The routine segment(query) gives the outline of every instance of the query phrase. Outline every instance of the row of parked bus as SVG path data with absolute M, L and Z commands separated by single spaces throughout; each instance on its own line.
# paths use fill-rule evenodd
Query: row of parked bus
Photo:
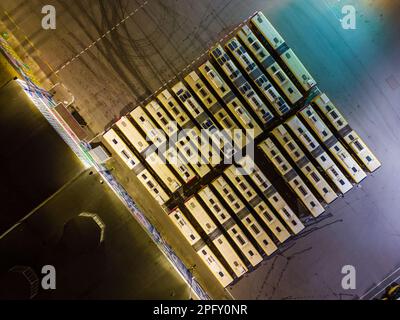
M 315 217 L 319 216 L 320 214 L 324 212 L 324 208 L 307 186 L 297 172 L 286 159 L 284 155 L 280 151 L 275 144 L 269 137 L 259 145 L 260 148 L 269 159 L 285 181 L 295 193 L 301 200 L 305 206 L 311 213 Z
M 354 184 L 360 183 L 366 176 L 365 169 L 371 173 L 381 166 L 379 161 L 354 130 L 350 127 L 345 119 L 325 94 L 321 94 L 314 98 L 312 102 L 320 111 L 328 121 L 329 125 L 325 123 L 312 105 L 307 106 L 290 118 L 283 124 L 279 125 L 272 130 L 271 136 L 260 143 L 259 147 L 271 162 L 276 170 L 295 193 L 314 217 L 320 215 L 324 210 L 323 204 L 313 193 L 317 194 L 322 201 L 328 204 L 335 200 L 338 196 L 337 192 L 344 194 L 352 188 Z M 308 188 L 303 178 L 298 174 L 299 170 L 312 187 L 312 189 Z M 339 137 L 338 140 L 329 127 L 333 128 Z M 316 162 L 322 170 L 322 175 L 312 159 Z M 291 160 L 296 166 L 294 168 L 287 159 Z M 287 154 L 288 158 L 283 155 L 282 150 Z M 307 154 L 311 155 L 311 159 Z
M 293 50 L 288 47 L 284 40 L 262 13 L 258 12 L 250 20 L 250 26 L 246 25 L 240 28 L 236 35 L 227 41 L 224 46 L 218 44 L 210 49 L 210 54 L 226 78 L 236 89 L 242 98 L 250 108 L 254 120 L 261 126 L 270 124 L 277 116 L 282 117 L 292 110 L 292 106 L 303 97 L 302 92 L 308 92 L 316 83 L 307 70 L 297 57 Z M 237 100 L 235 95 L 227 86 L 225 81 L 208 60 L 200 69 L 205 77 L 209 77 L 213 88 L 229 107 L 229 103 Z M 273 56 L 278 57 L 279 63 Z
M 214 245 L 216 252 L 202 238 L 181 209 L 177 208 L 168 214 L 171 219 L 223 286 L 227 286 L 235 277 L 239 277 L 248 270 L 249 266 L 256 267 L 262 260 L 263 255 L 270 255 L 277 250 L 277 243 L 282 243 L 288 239 L 291 233 L 296 234 L 303 230 L 304 226 L 286 202 L 256 165 L 247 169 L 248 163 L 252 163 L 252 159 L 248 156 L 242 158 L 238 166 L 232 165 L 226 168 L 223 175 L 216 178 L 208 186 L 204 187 L 184 203 L 185 207 Z M 160 204 L 164 204 L 169 198 L 170 194 L 182 185 L 172 171 L 181 172 L 182 178 L 189 179 L 195 175 L 183 160 L 172 165 L 172 169 L 167 166 L 156 152 L 152 150 L 141 129 L 143 125 L 141 118 L 146 119 L 143 110 L 134 109 L 138 126 L 133 125 L 131 120 L 127 117 L 122 117 L 116 124 L 116 128 L 111 129 L 104 135 L 104 139 L 134 173 L 147 189 Z M 159 144 L 163 143 L 161 133 L 158 140 L 155 134 L 153 139 Z M 137 154 L 145 156 L 146 165 L 140 161 Z M 241 172 L 236 170 L 246 170 Z
M 207 61 L 199 67 L 199 70 L 206 79 L 218 96 L 222 100 L 224 104 L 228 109 L 236 118 L 240 124 L 243 128 L 249 131 L 253 131 L 254 138 L 263 133 L 262 129 L 251 113 L 247 109 L 245 105 L 241 102 L 221 75 L 212 64 L 210 61 Z
M 207 80 L 212 89 L 213 81 L 218 73 L 209 61 L 200 67 L 200 75 L 204 69 L 206 73 L 202 79 L 194 70 L 185 78 L 188 88 L 182 81 L 173 86 L 172 92 L 165 90 L 145 106 L 135 108 L 129 115 L 123 117 L 104 135 L 104 139 L 134 173 L 150 193 L 161 205 L 168 201 L 173 193 L 196 177 L 204 177 L 212 168 L 204 163 L 193 163 L 191 156 L 198 150 L 203 150 L 198 140 L 201 128 L 209 130 L 210 139 L 217 125 L 204 110 L 208 109 L 221 126 L 226 129 L 253 129 L 253 137 L 239 135 L 232 137 L 236 144 L 245 143 L 263 131 L 232 91 L 229 112 L 222 105 L 217 97 L 206 85 Z M 169 214 L 172 220 L 224 287 L 248 270 L 248 266 L 256 266 L 261 262 L 263 254 L 270 255 L 278 249 L 274 241 L 283 242 L 293 233 L 299 233 L 304 227 L 298 218 L 283 199 L 272 186 L 259 169 L 251 175 L 254 182 L 262 187 L 261 196 L 244 178 L 240 176 L 240 190 L 236 190 L 226 182 L 236 183 L 235 173 L 231 167 L 225 171 L 226 178 L 220 177 L 184 204 L 205 234 L 209 236 L 218 252 L 206 244 L 179 207 Z M 188 135 L 177 139 L 176 144 L 177 148 L 169 148 L 168 140 L 182 128 L 188 130 Z M 238 195 L 245 189 L 245 200 L 240 200 Z M 216 218 L 220 228 L 211 220 L 210 215 Z M 202 155 L 204 158 L 211 155 L 212 149 Z M 202 206 L 196 198 L 201 199 L 207 206 Z M 275 236 L 275 241 L 268 234 L 265 229 Z M 277 217 L 272 211 L 276 209 Z M 286 228 L 280 219 L 287 224 Z M 225 224 L 223 219 L 229 219 Z M 224 265 L 230 269 L 228 272 Z M 163 160 L 168 159 L 168 164 Z M 171 155 L 173 149 L 175 154 Z
M 312 102 L 315 107 L 323 114 L 333 128 L 334 132 L 338 134 L 340 138 L 349 149 L 355 154 L 357 158 L 366 169 L 372 172 L 379 168 L 382 165 L 379 161 L 361 138 L 349 125 L 347 121 L 336 107 L 324 93 L 322 93 L 314 98 Z
M 123 161 L 137 176 L 142 183 L 159 204 L 161 205 L 168 201 L 169 197 L 167 193 L 164 188 L 160 186 L 151 173 L 147 170 L 136 156 L 130 149 L 124 141 L 117 133 L 113 128 L 108 131 L 103 136 L 103 138 L 114 151 Z
M 323 207 L 298 174 L 296 170 L 300 170 L 316 192 L 325 203 L 330 203 L 337 198 L 336 190 L 343 194 L 352 189 L 352 183 L 358 183 L 367 176 L 361 165 L 371 172 L 379 168 L 380 163 L 356 132 L 349 125 L 342 115 L 325 94 L 321 94 L 312 100 L 312 105 L 308 106 L 301 111 L 298 116 L 293 116 L 285 122 L 286 127 L 282 125 L 277 126 L 272 132 L 272 136 L 295 164 L 297 168 L 293 168 L 281 153 L 273 141 L 269 138 L 262 142 L 259 147 L 263 151 L 313 216 L 316 216 L 323 212 Z M 265 46 L 275 51 L 283 63 L 301 86 L 304 91 L 311 89 L 316 83 L 312 77 L 293 51 L 288 46 L 282 37 L 263 14 L 260 12 L 251 18 L 251 23 L 260 39 L 246 26 L 239 32 L 238 36 L 251 51 L 261 65 L 266 69 L 271 66 L 274 59 L 269 59 L 269 53 Z M 296 141 L 294 136 L 322 169 L 324 176 L 318 170 Z M 339 141 L 314 109 L 315 106 L 340 138 Z M 288 99 L 287 91 L 280 87 Z M 349 153 L 347 149 L 353 151 L 354 157 Z M 333 160 L 328 154 L 333 155 Z M 321 141 L 322 147 L 317 140 Z
M 200 257 L 209 265 L 210 269 L 223 286 L 227 286 L 236 278 L 241 276 L 251 268 L 257 266 L 263 259 L 264 255 L 269 256 L 277 250 L 279 244 L 284 242 L 293 234 L 297 234 L 305 228 L 300 220 L 250 157 L 245 156 L 238 165 L 232 165 L 225 169 L 222 175 L 216 178 L 185 201 L 181 208 L 177 207 L 169 215 Z M 202 231 L 207 238 L 201 238 L 192 223 L 188 222 L 193 219 Z M 191 219 L 184 215 L 186 210 Z M 210 248 L 210 242 L 215 248 Z
M 282 37 L 262 13 L 258 12 L 250 20 L 249 26 L 245 25 L 239 29 L 236 36 L 228 40 L 224 47 L 219 44 L 210 49 L 210 55 L 222 72 L 224 77 L 216 69 L 210 60 L 205 63 L 198 69 L 207 80 L 213 89 L 233 114 L 239 114 L 240 121 L 245 129 L 255 129 L 255 137 L 262 132 L 261 126 L 269 124 L 277 116 L 283 116 L 291 110 L 290 104 L 296 104 L 303 96 L 303 92 L 310 90 L 316 83 L 294 52 L 288 46 Z M 203 103 L 212 105 L 214 100 L 201 90 L 203 86 L 199 83 L 196 90 L 201 94 Z M 246 109 L 226 82 L 224 78 L 235 87 L 251 111 Z M 192 73 L 184 79 L 192 86 L 193 80 L 187 79 L 198 79 L 197 75 Z M 258 92 L 261 92 L 262 96 L 268 103 L 264 102 Z M 279 57 L 277 61 L 273 56 Z M 251 78 L 251 83 L 246 79 Z
M 283 63 L 293 75 L 296 80 L 301 86 L 304 91 L 310 90 L 316 83 L 316 82 L 301 62 L 292 49 L 288 46 L 283 38 L 270 22 L 263 14 L 262 12 L 258 12 L 250 19 L 251 23 L 255 28 L 261 39 L 275 51 L 276 51 Z

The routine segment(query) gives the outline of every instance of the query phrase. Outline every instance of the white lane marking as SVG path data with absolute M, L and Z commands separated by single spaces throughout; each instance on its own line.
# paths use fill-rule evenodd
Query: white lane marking
M 127 16 L 124 18 L 109 30 L 99 37 L 94 41 L 87 47 L 70 60 L 68 61 L 62 66 L 53 73 L 57 74 L 69 64 L 69 63 L 73 61 L 79 57 L 88 50 L 94 45 L 100 41 L 107 35 L 112 31 L 114 31 L 114 30 L 128 19 L 134 15 L 138 10 L 142 8 L 149 3 L 148 2 L 147 0 L 145 2 Z

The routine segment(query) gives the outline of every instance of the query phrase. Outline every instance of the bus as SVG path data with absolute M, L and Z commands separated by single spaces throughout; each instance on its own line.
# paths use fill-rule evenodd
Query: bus
M 279 116 L 283 116 L 290 111 L 290 107 L 271 83 L 263 72 L 252 59 L 249 54 L 246 50 L 237 39 L 238 38 L 234 37 L 227 42 L 226 46 L 248 75 L 253 81 L 268 101 L 273 107 L 275 111 Z
M 262 261 L 262 258 L 260 254 L 259 254 L 257 250 L 243 232 L 237 225 L 233 225 L 227 232 L 231 238 L 239 248 L 246 258 L 254 268 L 256 266 Z
M 257 166 L 249 156 L 245 156 L 237 162 L 241 167 L 245 171 L 247 175 L 257 186 L 257 187 L 264 196 L 294 234 L 300 233 L 304 228 L 304 226 L 297 216 L 278 192 L 258 166 Z
M 302 202 L 314 217 L 317 217 L 325 211 L 325 210 L 321 204 L 314 195 L 309 189 L 306 185 L 302 179 L 292 167 L 273 142 L 270 138 L 268 138 L 259 144 L 259 147 L 273 164 L 275 168 L 280 174 Z
M 292 49 L 287 45 L 282 37 L 264 15 L 262 12 L 257 12 L 251 20 L 251 24 L 255 27 L 268 44 L 274 49 L 305 91 L 309 90 L 316 85 L 316 82 L 299 59 Z
M 179 208 L 177 208 L 169 214 L 171 220 L 181 233 L 186 239 L 209 269 L 218 280 L 220 284 L 224 287 L 228 286 L 233 280 L 232 276 L 228 272 L 212 251 L 204 242 L 189 221 L 188 221 Z
M 268 51 L 251 30 L 246 24 L 238 31 L 237 35 L 247 48 L 253 55 L 262 67 L 272 78 L 282 91 L 288 100 L 293 104 L 300 100 L 303 96 L 281 67 L 269 53 Z
M 377 158 L 367 146 L 365 143 L 356 132 L 356 131 L 351 128 L 346 120 L 337 108 L 330 100 L 324 92 L 313 99 L 312 102 L 325 116 L 348 147 L 355 153 L 357 157 L 367 169 L 371 172 L 373 172 L 378 169 L 381 165 L 380 161 Z
M 152 153 L 147 155 L 146 157 L 146 161 L 149 165 L 154 171 L 161 180 L 168 188 L 171 192 L 174 192 L 178 190 L 182 185 L 171 170 L 169 169 L 164 160 L 160 158 L 156 152 L 152 152 Z
M 175 225 L 179 228 L 186 239 L 189 243 L 191 245 L 193 245 L 202 239 L 196 230 L 193 226 L 187 219 L 179 208 L 175 208 L 169 215 L 169 216 Z
M 205 78 L 220 98 L 226 103 L 228 102 L 235 96 L 230 87 L 221 76 L 209 60 L 208 60 L 198 68 L 200 72 Z
M 222 204 L 217 197 L 210 188 L 209 186 L 204 186 L 198 193 L 199 197 L 201 198 L 208 208 L 216 218 L 220 224 L 224 227 L 236 224 L 234 220 L 232 219 L 230 214 L 228 211 Z
M 212 251 L 207 245 L 205 245 L 197 251 L 197 253 L 210 270 L 218 280 L 221 285 L 225 288 L 226 287 L 233 282 L 233 278 L 232 277 L 218 259 Z
M 223 234 L 218 235 L 213 241 L 213 243 L 220 252 L 225 260 L 231 268 L 237 277 L 239 277 L 246 273 L 248 269 L 244 263 L 240 258 L 227 239 Z
M 279 143 L 285 150 L 289 154 L 290 158 L 294 161 L 297 166 L 303 173 L 307 179 L 313 186 L 324 200 L 328 204 L 337 199 L 337 195 L 328 183 L 322 176 L 317 169 L 294 140 L 288 131 L 284 127 L 283 125 L 280 125 L 273 130 L 272 129 L 272 133 Z
M 234 272 L 237 277 L 239 277 L 248 271 L 243 261 L 239 257 L 222 233 L 212 220 L 205 209 L 201 205 L 198 200 L 194 196 L 185 202 L 186 207 L 202 228 L 209 237 L 219 251 L 222 256 Z
M 305 148 L 312 156 L 341 193 L 344 194 L 350 190 L 353 186 L 348 179 L 334 162 L 328 154 L 320 145 L 318 142 L 297 116 L 292 116 L 294 117 L 289 118 L 285 123 L 302 144 Z
M 206 108 L 210 110 L 213 106 L 217 104 L 218 102 L 216 98 L 213 93 L 209 90 L 203 81 L 196 72 L 197 71 L 192 71 L 184 78 L 186 82 L 195 93 L 200 100 L 206 107 Z
M 158 96 L 157 94 L 157 98 L 168 112 L 169 112 L 172 118 L 177 122 L 179 126 L 183 128 L 190 123 L 190 118 L 176 100 L 167 89 L 164 89 Z
M 254 137 L 256 137 L 262 133 L 262 129 L 254 118 L 246 109 L 241 102 L 231 90 L 221 76 L 209 61 L 208 61 L 199 67 L 201 73 L 217 94 L 223 101 L 228 108 L 237 120 L 244 129 L 254 131 Z
M 136 128 L 125 115 L 121 119 L 116 122 L 116 125 L 118 128 L 138 152 L 141 153 L 149 147 L 149 143 L 148 142 L 140 133 Z
M 146 139 L 149 139 L 158 149 L 162 145 L 166 143 L 166 136 L 163 130 L 157 127 L 153 121 L 149 118 L 141 106 L 137 106 L 130 114 L 133 119 L 143 131 L 146 135 Z
M 358 183 L 366 177 L 366 174 L 361 168 L 358 164 L 344 147 L 341 142 L 339 142 L 319 116 L 315 111 L 312 106 L 308 106 L 299 112 L 306 122 L 335 158 L 353 180 L 354 182 Z
M 291 236 L 287 230 L 279 220 L 275 216 L 261 197 L 257 193 L 254 189 L 247 181 L 243 175 L 239 174 L 237 170 L 238 168 L 233 165 L 231 165 L 223 172 L 233 184 L 238 192 L 243 195 L 249 206 L 253 208 L 260 218 L 261 218 L 271 231 L 282 244 L 286 240 Z
M 112 128 L 106 132 L 103 136 L 104 139 L 108 144 L 123 161 L 130 170 L 132 170 L 136 165 L 140 163 L 139 159 L 137 158 L 125 143 L 118 135 L 115 130 Z
M 249 211 L 244 204 L 222 176 L 220 176 L 211 183 L 237 217 L 238 217 L 249 232 L 266 254 L 270 255 L 277 250 L 277 246 L 262 228 Z
M 171 137 L 172 135 L 176 134 L 178 129 L 177 126 L 177 122 L 171 118 L 171 117 L 157 101 L 153 100 L 152 100 L 144 107 L 155 120 L 157 122 L 158 126 L 162 128 L 167 135 L 167 136 Z
M 267 106 L 264 103 L 247 80 L 245 78 L 224 50 L 221 45 L 217 45 L 211 49 L 211 55 L 220 66 L 226 75 L 231 81 L 261 121 L 264 125 L 270 123 L 274 118 L 274 116 Z
M 169 197 L 165 191 L 163 187 L 160 186 L 150 172 L 142 166 L 140 166 L 136 172 L 136 174 L 139 180 L 145 187 L 150 193 L 155 200 L 161 205 L 162 205 L 169 200 Z

